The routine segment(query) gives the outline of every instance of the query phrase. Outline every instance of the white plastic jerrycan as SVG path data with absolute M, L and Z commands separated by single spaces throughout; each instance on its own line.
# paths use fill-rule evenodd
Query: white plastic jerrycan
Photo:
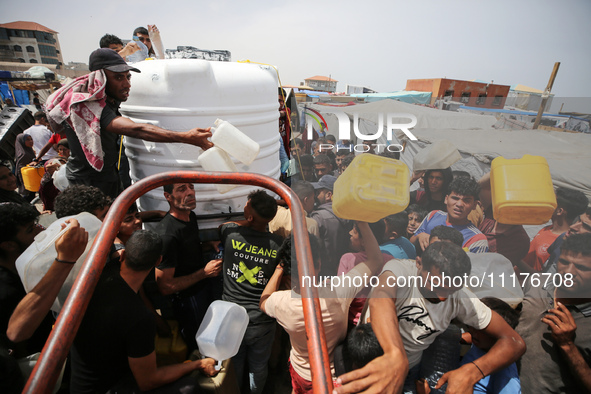
M 246 165 L 250 165 L 255 160 L 259 153 L 260 149 L 259 144 L 228 122 L 220 119 L 216 119 L 215 126 L 211 128 L 212 134 L 211 140 L 214 145 L 223 150 Z
M 48 271 L 57 256 L 55 246 L 55 242 L 66 232 L 70 225 L 62 230 L 60 225 L 68 219 L 73 218 L 79 221 L 80 227 L 84 228 L 88 233 L 88 242 L 85 250 L 71 270 L 50 310 L 52 310 L 59 313 L 78 274 L 100 228 L 103 223 L 95 216 L 87 212 L 84 212 L 77 215 L 65 217 L 57 220 L 50 225 L 47 229 L 36 236 L 33 243 L 20 255 L 16 262 L 16 268 L 26 291 L 30 292 L 38 283 Z
M 210 357 L 218 361 L 216 369 L 220 370 L 222 361 L 232 357 L 237 354 L 249 322 L 249 318 L 245 308 L 234 303 L 219 300 L 213 302 L 209 307 L 201 324 L 196 335 L 196 340 L 201 354 L 206 357 Z
M 215 146 L 210 148 L 199 155 L 197 160 L 204 170 L 209 171 L 239 172 L 236 165 L 225 151 Z M 234 184 L 214 184 L 219 193 L 223 194 L 239 186 Z

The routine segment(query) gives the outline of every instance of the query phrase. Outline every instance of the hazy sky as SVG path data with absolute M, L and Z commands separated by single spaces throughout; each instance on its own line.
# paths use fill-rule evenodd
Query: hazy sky
M 215 1 L 181 0 L 158 1 L 148 0 L 130 2 L 109 0 L 88 3 L 70 0 L 48 2 L 35 0 L 21 1 L 2 0 L 0 22 L 33 21 L 58 31 L 64 60 L 85 62 L 103 34 L 110 33 L 130 40 L 134 27 L 155 23 L 159 28 L 166 48 L 188 45 L 204 49 L 225 49 L 231 51 L 233 61 L 248 59 L 278 66 L 282 83 L 298 85 L 305 78 L 317 75 L 330 76 L 338 81 L 338 91 L 344 91 L 346 84 L 367 86 L 382 92 L 405 89 L 407 79 L 444 77 L 458 79 L 479 79 L 507 85 L 519 83 L 540 89 L 545 88 L 555 61 L 562 62 L 552 92 L 562 97 L 591 97 L 591 0 L 518 0 L 472 1 L 454 0 L 318 1 L 302 0 L 295 2 L 219 0 Z

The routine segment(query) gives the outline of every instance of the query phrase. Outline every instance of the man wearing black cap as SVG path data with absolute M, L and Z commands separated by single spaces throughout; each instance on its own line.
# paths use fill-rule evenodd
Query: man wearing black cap
M 337 178 L 331 175 L 325 175 L 320 178 L 318 182 L 312 183 L 315 190 L 315 197 L 318 203 L 318 207 L 310 214 L 311 218 L 317 221 L 319 228 L 319 237 L 324 247 L 323 249 L 326 254 L 323 258 L 323 263 L 321 267 L 321 275 L 336 275 L 341 256 L 348 251 L 349 239 L 349 224 L 347 220 L 337 217 L 334 213 L 332 207 L 332 200 L 334 184 Z
M 131 71 L 141 71 L 127 64 L 121 56 L 111 49 L 103 48 L 94 51 L 90 56 L 89 63 L 90 74 L 78 79 L 56 91 L 47 101 L 49 122 L 58 129 L 63 128 L 70 145 L 71 155 L 67 165 L 66 174 L 69 184 L 82 184 L 94 186 L 100 189 L 106 194 L 114 198 L 121 192 L 121 184 L 117 170 L 119 151 L 118 139 L 120 135 L 156 142 L 171 142 L 193 144 L 205 150 L 213 145 L 208 139 L 211 135 L 209 129 L 195 128 L 185 132 L 173 132 L 150 124 L 136 123 L 129 119 L 122 117 L 119 111 L 120 103 L 128 99 L 131 86 Z

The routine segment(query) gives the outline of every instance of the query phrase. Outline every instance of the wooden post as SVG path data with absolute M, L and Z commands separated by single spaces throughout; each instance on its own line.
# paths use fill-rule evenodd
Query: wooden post
M 560 62 L 556 62 L 549 80 L 547 87 L 542 96 L 542 101 L 536 118 L 532 129 L 537 129 L 540 123 L 541 119 L 543 113 L 549 97 L 552 87 L 560 65 Z
M 8 84 L 8 85 L 11 95 L 12 95 L 13 103 L 16 106 L 18 106 L 17 102 L 13 89 L 12 85 L 9 81 Z

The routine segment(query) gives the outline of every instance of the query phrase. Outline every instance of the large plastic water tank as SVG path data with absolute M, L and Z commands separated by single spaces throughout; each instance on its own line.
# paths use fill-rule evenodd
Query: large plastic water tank
M 261 149 L 255 161 L 247 166 L 233 159 L 239 171 L 257 173 L 277 178 L 280 174 L 277 87 L 277 75 L 272 67 L 252 64 L 208 61 L 192 59 L 169 59 L 165 60 L 148 60 L 134 64 L 142 73 L 132 73 L 130 98 L 121 106 L 121 113 L 137 122 L 150 123 L 169 130 L 184 131 L 197 127 L 204 128 L 212 126 L 217 118 L 228 121 L 258 143 Z M 184 170 L 203 170 L 196 160 L 202 149 L 191 145 L 174 143 L 156 143 L 125 137 L 124 144 L 129 161 L 131 180 L 136 181 L 151 175 L 167 171 Z M 221 195 L 212 184 L 196 184 L 197 214 L 202 215 L 242 212 L 248 193 L 256 188 L 251 186 L 241 186 Z M 139 203 L 142 210 L 158 209 L 167 211 L 170 207 L 164 198 L 162 187 L 141 196 Z M 200 228 L 210 228 L 218 225 L 221 221 L 213 219 L 200 222 Z

